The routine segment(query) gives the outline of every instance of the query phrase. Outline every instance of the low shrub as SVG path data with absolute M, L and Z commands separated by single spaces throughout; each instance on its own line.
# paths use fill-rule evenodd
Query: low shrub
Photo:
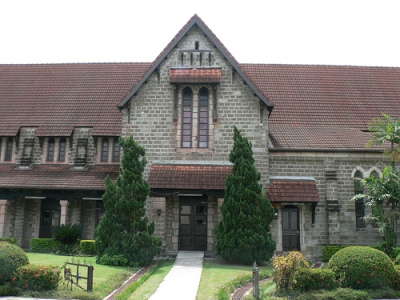
M 80 247 L 81 251 L 83 254 L 94 255 L 96 254 L 95 245 L 95 240 L 81 240 L 80 243 Z
M 49 290 L 56 289 L 61 281 L 62 277 L 61 275 L 61 271 L 60 267 L 47 265 L 48 266 L 31 264 L 29 265 L 22 266 L 16 270 L 15 276 L 16 282 L 18 287 L 22 289 L 38 291 L 45 291 Z
M 0 242 L 4 241 L 9 243 L 17 245 L 17 239 L 12 237 L 1 237 L 0 240 Z
M 123 266 L 127 266 L 128 264 L 128 260 L 122 255 L 118 255 L 110 256 L 106 254 L 104 256 L 98 257 L 96 262 L 103 265 Z
M 283 255 L 277 256 L 273 259 L 273 267 L 274 265 L 273 274 L 273 280 L 276 284 L 277 291 L 288 291 L 289 288 L 293 288 L 295 281 L 295 274 L 298 269 L 303 268 L 309 268 L 309 263 L 300 252 L 296 251 L 290 251 L 287 255 Z
M 367 300 L 371 299 L 370 295 L 368 291 L 362 291 L 354 290 L 346 288 L 341 288 L 333 290 L 325 291 L 326 290 L 313 291 L 306 293 L 299 294 L 296 298 L 298 300 L 316 300 L 314 299 L 323 300 Z
M 60 248 L 60 243 L 50 238 L 32 238 L 30 242 L 31 248 L 32 251 L 36 252 L 45 253 L 49 253 L 58 251 Z
M 335 279 L 335 274 L 332 270 L 328 269 L 320 269 L 300 268 L 295 274 L 295 285 L 294 283 L 295 289 L 302 291 L 306 291 L 323 289 L 328 290 L 335 289 L 339 287 L 339 282 Z
M 347 247 L 350 247 L 350 245 L 327 245 L 322 247 L 322 251 L 323 261 L 328 262 L 333 255 L 337 252 Z M 382 250 L 380 245 L 370 245 L 372 246 L 367 246 L 378 250 Z
M 21 266 L 29 264 L 29 260 L 26 254 L 19 246 L 3 241 L 0 244 L 0 285 L 5 283 L 11 281 L 13 273 Z
M 352 246 L 343 249 L 333 255 L 328 264 L 329 268 L 335 272 L 336 279 L 340 280 L 342 287 L 347 287 L 355 289 L 375 289 L 390 286 L 396 286 L 398 281 L 398 274 L 390 258 L 383 252 L 370 247 Z

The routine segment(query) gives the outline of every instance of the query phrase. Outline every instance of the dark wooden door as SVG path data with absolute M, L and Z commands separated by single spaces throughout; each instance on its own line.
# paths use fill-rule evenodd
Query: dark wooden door
M 59 202 L 54 199 L 43 199 L 41 206 L 41 220 L 39 232 L 39 238 L 53 238 L 53 229 L 60 225 L 60 207 Z
M 299 217 L 299 211 L 297 207 L 290 206 L 292 207 L 286 207 L 282 209 L 282 241 L 283 251 L 289 251 L 296 250 L 300 251 L 300 240 Z
M 196 199 L 197 197 L 195 199 L 188 197 L 181 197 L 180 202 L 180 215 L 179 250 L 192 250 L 203 251 L 207 250 L 207 203 L 201 199 Z

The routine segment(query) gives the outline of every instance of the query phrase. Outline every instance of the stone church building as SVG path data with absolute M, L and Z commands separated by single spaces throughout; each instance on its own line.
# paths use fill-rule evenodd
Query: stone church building
M 181 250 L 200 250 L 214 253 L 215 247 L 214 227 L 221 220 L 220 207 L 224 198 L 225 181 L 232 168 L 228 158 L 233 145 L 233 126 L 237 127 L 252 143 L 256 166 L 261 174 L 261 179 L 276 210 L 271 230 L 279 251 L 296 249 L 314 257 L 320 257 L 322 246 L 329 244 L 376 244 L 380 238 L 378 230 L 360 218 L 369 212 L 362 202 L 351 202 L 350 198 L 360 191 L 355 179 L 381 174 L 383 167 L 382 149 L 364 147 L 371 136 L 367 125 L 384 112 L 395 118 L 400 117 L 400 68 L 312 65 L 240 64 L 198 16 L 194 14 L 152 63 L 101 63 L 0 65 L 0 237 L 15 237 L 23 247 L 29 247 L 30 238 L 51 237 L 53 225 L 78 223 L 84 227 L 82 239 L 94 239 L 94 230 L 104 214 L 102 199 L 107 174 L 113 179 L 118 176 L 121 152 L 117 137 L 132 136 L 146 148 L 147 167 L 144 174 L 152 189 L 147 202 L 148 219 L 155 222 L 157 235 L 163 238 L 165 253 L 174 254 Z

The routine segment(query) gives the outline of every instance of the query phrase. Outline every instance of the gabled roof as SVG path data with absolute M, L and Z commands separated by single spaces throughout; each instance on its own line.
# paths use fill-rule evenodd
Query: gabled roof
M 316 203 L 320 200 L 318 192 L 316 185 L 315 179 L 301 178 L 276 178 L 270 177 L 270 185 L 267 186 L 267 192 L 269 201 L 273 203 Z
M 117 105 L 139 80 L 150 64 L 146 63 L 79 63 L 77 64 L 45 64 L 23 65 L 0 65 L 0 136 L 15 136 L 21 127 L 37 127 L 37 136 L 70 136 L 74 127 L 93 127 L 93 135 L 103 135 L 116 136 L 121 135 L 122 117 Z
M 269 130 L 273 148 L 284 149 L 330 149 L 365 150 L 365 145 L 371 137 L 371 133 L 367 132 L 369 123 L 375 118 L 382 118 L 382 113 L 386 113 L 395 118 L 400 117 L 400 68 L 352 66 L 298 65 L 241 64 L 242 68 L 261 90 L 275 105 L 274 110 L 269 119 Z
M 252 90 L 257 97 L 267 106 L 270 111 L 273 109 L 273 104 L 267 98 L 257 87 L 253 81 L 243 72 L 238 62 L 234 58 L 231 54 L 216 36 L 200 18 L 196 13 L 187 23 L 177 34 L 155 60 L 149 68 L 146 73 L 138 83 L 120 103 L 119 106 L 121 108 L 123 107 L 147 80 L 151 74 L 155 71 L 160 64 L 176 46 L 179 42 L 188 32 L 193 26 L 197 25 L 210 40 L 221 53 L 225 58 L 233 67 L 237 73 L 241 76 L 246 83 Z
M 179 164 L 160 164 L 154 163 L 151 168 L 148 182 L 152 190 L 157 189 L 169 189 L 173 190 L 177 189 L 190 190 L 224 190 L 225 188 L 227 176 L 232 173 L 232 165 L 225 165 Z

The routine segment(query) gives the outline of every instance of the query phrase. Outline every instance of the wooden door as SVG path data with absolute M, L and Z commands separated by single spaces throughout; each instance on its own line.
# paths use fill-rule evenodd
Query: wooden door
M 207 250 L 207 205 L 206 201 L 202 201 L 196 197 L 195 199 L 188 197 L 181 197 L 180 202 L 180 215 L 179 250 L 190 250 L 203 251 Z
M 300 251 L 300 239 L 299 216 L 299 208 L 292 206 L 288 206 L 282 209 L 282 241 L 283 251 L 290 251 L 295 250 Z

